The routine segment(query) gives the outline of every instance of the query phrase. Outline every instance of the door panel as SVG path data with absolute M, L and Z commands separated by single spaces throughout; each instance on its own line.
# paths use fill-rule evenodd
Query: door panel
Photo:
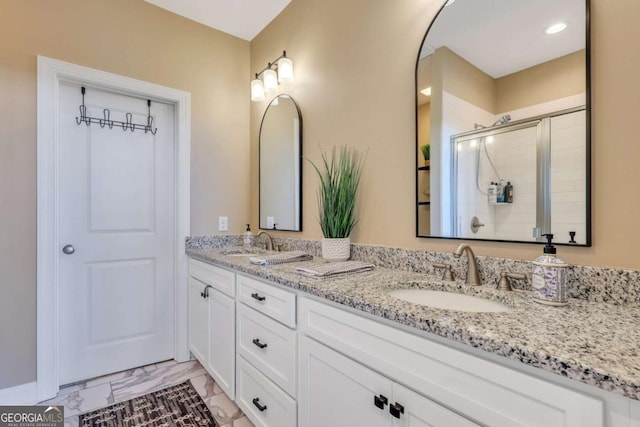
M 235 300 L 210 287 L 209 292 L 209 311 L 210 315 L 209 332 L 209 346 L 208 369 L 216 382 L 223 390 L 232 401 L 235 397 L 235 325 Z
M 374 397 L 381 395 L 391 401 L 392 382 L 384 377 L 313 340 L 302 335 L 300 357 L 301 373 L 300 394 L 299 398 L 300 414 L 299 424 L 308 427 L 347 427 L 360 426 L 375 427 L 390 426 L 391 422 L 388 403 L 381 408 L 374 406 Z
M 88 135 L 89 165 L 88 173 L 90 201 L 89 203 L 90 231 L 153 231 L 154 207 L 155 147 L 153 135 L 140 132 L 126 132 L 126 138 L 114 138 L 114 132 L 124 133 L 120 130 L 98 129 Z M 121 179 L 125 175 L 127 179 Z
M 77 125 L 78 107 L 82 102 L 80 87 L 72 84 L 60 84 L 59 143 L 59 193 L 57 217 L 61 250 L 64 245 L 73 245 L 73 254 L 59 254 L 60 362 L 60 385 L 173 358 L 174 322 L 174 195 L 175 191 L 174 158 L 174 107 L 154 101 L 150 109 L 159 131 L 154 135 L 140 131 L 125 131 L 117 126 Z M 146 123 L 147 101 L 143 99 L 87 87 L 85 101 L 88 116 L 102 117 L 105 107 L 111 110 L 111 119 L 125 121 L 125 112 L 131 112 L 134 123 Z
M 208 354 L 209 337 L 208 332 L 210 323 L 208 301 L 203 295 L 207 285 L 192 277 L 189 277 L 189 307 L 188 311 L 189 315 L 189 349 L 202 364 L 206 365 Z
M 153 259 L 133 261 L 117 261 L 94 264 L 88 263 L 89 279 L 88 305 L 92 308 L 89 312 L 90 336 L 88 344 L 101 344 L 107 342 L 133 338 L 145 334 L 153 333 L 154 327 L 153 307 L 155 302 L 153 297 L 155 285 L 155 263 Z M 109 323 L 103 320 L 110 319 Z
M 394 384 L 394 402 L 398 402 L 402 404 L 404 408 L 404 413 L 400 415 L 400 418 L 393 418 L 394 422 L 394 427 L 477 427 L 478 425 L 440 405 L 398 384 Z

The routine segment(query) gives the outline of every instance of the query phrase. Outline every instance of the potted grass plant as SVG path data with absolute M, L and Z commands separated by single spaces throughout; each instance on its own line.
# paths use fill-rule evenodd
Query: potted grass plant
M 426 166 L 430 166 L 430 144 L 425 144 L 420 147 L 420 149 L 424 158 L 424 165 Z
M 319 187 L 317 192 L 319 213 L 319 221 L 324 238 L 322 242 L 322 257 L 327 261 L 342 261 L 350 259 L 350 235 L 357 222 L 355 208 L 364 160 L 362 153 L 354 149 L 343 146 L 341 147 L 333 147 L 329 157 L 326 152 L 322 152 L 322 163 L 319 167 L 309 159 L 319 178 Z

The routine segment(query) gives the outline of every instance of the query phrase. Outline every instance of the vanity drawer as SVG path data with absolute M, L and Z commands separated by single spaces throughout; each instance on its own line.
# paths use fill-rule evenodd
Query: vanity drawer
M 200 261 L 189 259 L 189 274 L 193 277 L 206 284 L 206 285 L 210 285 L 220 292 L 230 297 L 235 298 L 235 273 Z
M 251 278 L 239 274 L 237 277 L 239 300 L 245 304 L 266 315 L 292 328 L 296 326 L 296 296 L 293 292 L 289 292 Z
M 238 355 L 237 362 L 237 373 L 236 378 L 237 384 L 236 403 L 246 416 L 258 427 L 296 427 L 296 402 L 257 370 L 242 357 Z
M 295 397 L 296 389 L 296 349 L 297 337 L 296 332 L 252 309 L 239 303 L 237 317 L 237 348 L 240 355 L 250 362 L 260 371 L 274 382 L 290 395 Z

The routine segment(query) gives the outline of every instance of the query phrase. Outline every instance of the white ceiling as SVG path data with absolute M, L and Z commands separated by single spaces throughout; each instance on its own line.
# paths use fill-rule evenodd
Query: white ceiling
M 492 77 L 498 78 L 585 48 L 585 0 L 456 0 L 444 8 L 429 31 L 421 56 L 427 56 L 436 49 L 444 45 Z M 545 33 L 546 28 L 559 21 L 564 21 L 569 25 L 564 31 L 551 35 Z
M 144 0 L 147 2 L 192 20 L 237 37 L 250 41 L 266 26 L 289 4 L 291 0 Z

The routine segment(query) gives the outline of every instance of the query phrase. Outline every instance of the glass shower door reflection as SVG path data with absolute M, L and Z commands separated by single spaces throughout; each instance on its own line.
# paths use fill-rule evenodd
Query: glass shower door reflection
M 536 227 L 537 151 L 539 136 L 539 120 L 528 123 L 488 130 L 482 130 L 470 135 L 452 138 L 454 150 L 454 169 L 455 195 L 453 199 L 453 222 L 455 226 L 455 237 L 464 238 L 531 241 L 535 241 L 531 230 Z M 501 199 L 507 182 L 513 187 L 513 198 L 511 202 Z M 490 186 L 495 192 L 495 197 L 490 196 Z

